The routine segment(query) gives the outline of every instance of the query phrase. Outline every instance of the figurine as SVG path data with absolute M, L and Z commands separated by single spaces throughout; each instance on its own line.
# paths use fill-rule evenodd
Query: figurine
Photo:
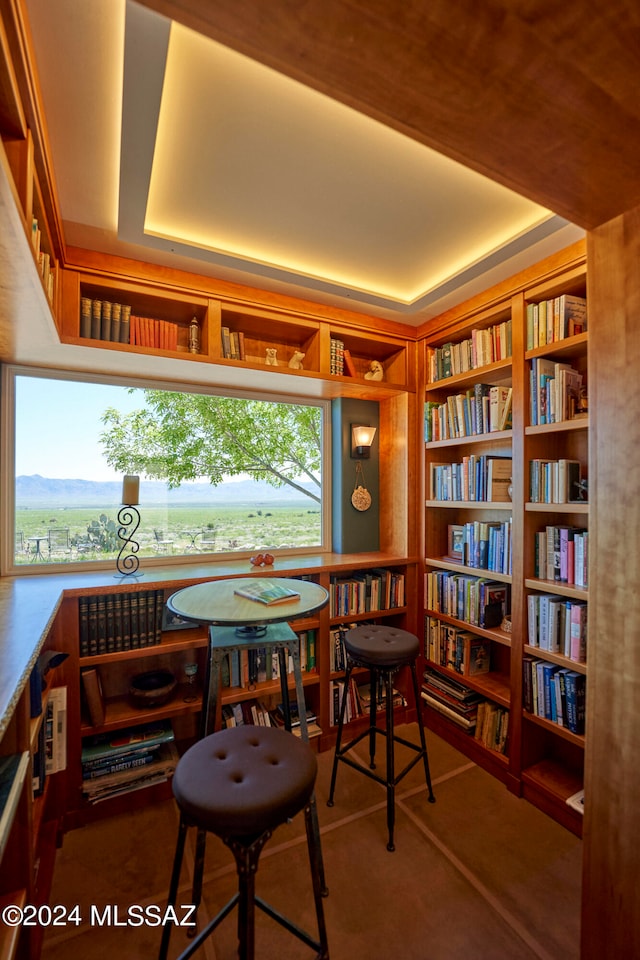
M 278 365 L 277 356 L 277 348 L 266 348 L 266 365 L 276 366 Z
M 364 378 L 369 380 L 382 381 L 384 374 L 382 365 L 379 361 L 373 360 L 370 363 L 368 372 L 365 373 Z
M 288 365 L 290 369 L 295 369 L 299 370 L 303 369 L 302 361 L 305 357 L 305 353 L 298 351 L 294 351 L 293 355 L 290 360 Z

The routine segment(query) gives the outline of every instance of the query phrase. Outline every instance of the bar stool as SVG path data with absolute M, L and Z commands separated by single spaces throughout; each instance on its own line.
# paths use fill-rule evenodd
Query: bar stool
M 239 726 L 218 731 L 197 742 L 179 759 L 173 779 L 173 792 L 180 811 L 180 823 L 167 904 L 175 907 L 187 831 L 190 826 L 219 836 L 234 854 L 238 875 L 238 891 L 180 955 L 179 960 L 189 958 L 237 904 L 239 956 L 242 960 L 253 960 L 255 947 L 255 905 L 315 951 L 318 960 L 328 960 L 328 947 L 322 901 L 320 842 L 312 821 L 311 804 L 317 772 L 316 756 L 310 746 L 285 730 L 253 726 Z M 317 941 L 255 894 L 255 876 L 261 851 L 275 829 L 304 809 L 307 843 L 318 929 Z M 168 923 L 163 930 L 159 960 L 166 960 L 171 927 Z
M 419 639 L 409 632 L 384 625 L 367 625 L 351 629 L 345 633 L 345 648 L 347 661 L 332 771 L 328 805 L 332 807 L 338 765 L 341 761 L 386 787 L 387 801 L 388 851 L 394 851 L 395 787 L 419 761 L 423 759 L 429 803 L 435 802 L 431 781 L 415 661 L 419 651 Z M 364 667 L 370 671 L 370 689 L 371 693 L 369 727 L 342 747 L 343 728 L 351 676 L 354 667 Z M 402 667 L 408 667 L 411 673 L 420 740 L 419 746 L 397 735 L 394 731 L 393 678 Z M 347 755 L 364 737 L 369 737 L 370 768 L 363 767 Z M 386 779 L 373 772 L 375 768 L 376 739 L 378 735 L 386 737 Z M 396 775 L 394 764 L 394 743 L 402 744 L 416 753 L 401 772 Z M 379 727 L 376 723 L 377 692 L 380 684 L 384 687 L 386 698 L 386 728 Z

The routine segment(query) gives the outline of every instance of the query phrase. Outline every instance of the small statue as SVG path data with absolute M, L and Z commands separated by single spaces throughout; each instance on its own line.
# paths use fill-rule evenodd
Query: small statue
M 572 501 L 574 502 L 586 502 L 588 499 L 588 479 L 583 479 L 578 481 L 574 481 L 574 485 L 577 489 L 577 498 Z
M 289 368 L 299 370 L 303 369 L 302 361 L 305 357 L 305 353 L 295 350 L 288 364 Z
M 200 353 L 200 332 L 197 318 L 194 316 L 191 321 L 189 328 L 189 339 L 188 344 L 190 353 L 195 354 Z
M 274 366 L 278 366 L 277 355 L 277 348 L 266 348 L 266 365 Z
M 368 380 L 382 381 L 384 376 L 382 364 L 376 360 L 372 360 L 370 363 L 368 372 L 365 373 L 364 378 Z

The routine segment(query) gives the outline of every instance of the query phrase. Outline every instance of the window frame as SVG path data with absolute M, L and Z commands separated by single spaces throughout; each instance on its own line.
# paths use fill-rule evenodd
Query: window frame
M 53 369 L 6 363 L 2 368 L 0 400 L 0 531 L 0 576 L 27 576 L 54 573 L 108 570 L 115 567 L 115 559 L 101 560 L 75 560 L 59 563 L 15 564 L 15 508 L 16 378 L 21 377 L 75 381 L 80 383 L 162 390 L 318 407 L 321 411 L 322 423 L 322 461 L 321 544 L 311 547 L 294 547 L 279 551 L 277 556 L 323 555 L 332 551 L 331 536 L 331 401 L 323 398 L 311 398 L 294 394 L 280 395 L 264 391 L 222 387 L 211 384 L 104 374 L 87 371 Z M 144 567 L 221 562 L 250 558 L 251 550 L 208 553 L 161 555 L 141 558 Z

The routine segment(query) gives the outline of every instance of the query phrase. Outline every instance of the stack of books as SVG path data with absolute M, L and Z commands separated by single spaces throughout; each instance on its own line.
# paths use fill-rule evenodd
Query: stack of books
M 179 757 L 174 742 L 174 734 L 169 720 L 159 722 L 98 735 L 84 739 L 82 751 L 82 788 L 84 796 L 93 804 L 116 796 L 166 781 L 174 772 Z
M 466 731 L 472 733 L 476 726 L 478 706 L 484 699 L 481 695 L 457 680 L 432 669 L 428 668 L 424 671 L 421 695 L 428 705 Z

